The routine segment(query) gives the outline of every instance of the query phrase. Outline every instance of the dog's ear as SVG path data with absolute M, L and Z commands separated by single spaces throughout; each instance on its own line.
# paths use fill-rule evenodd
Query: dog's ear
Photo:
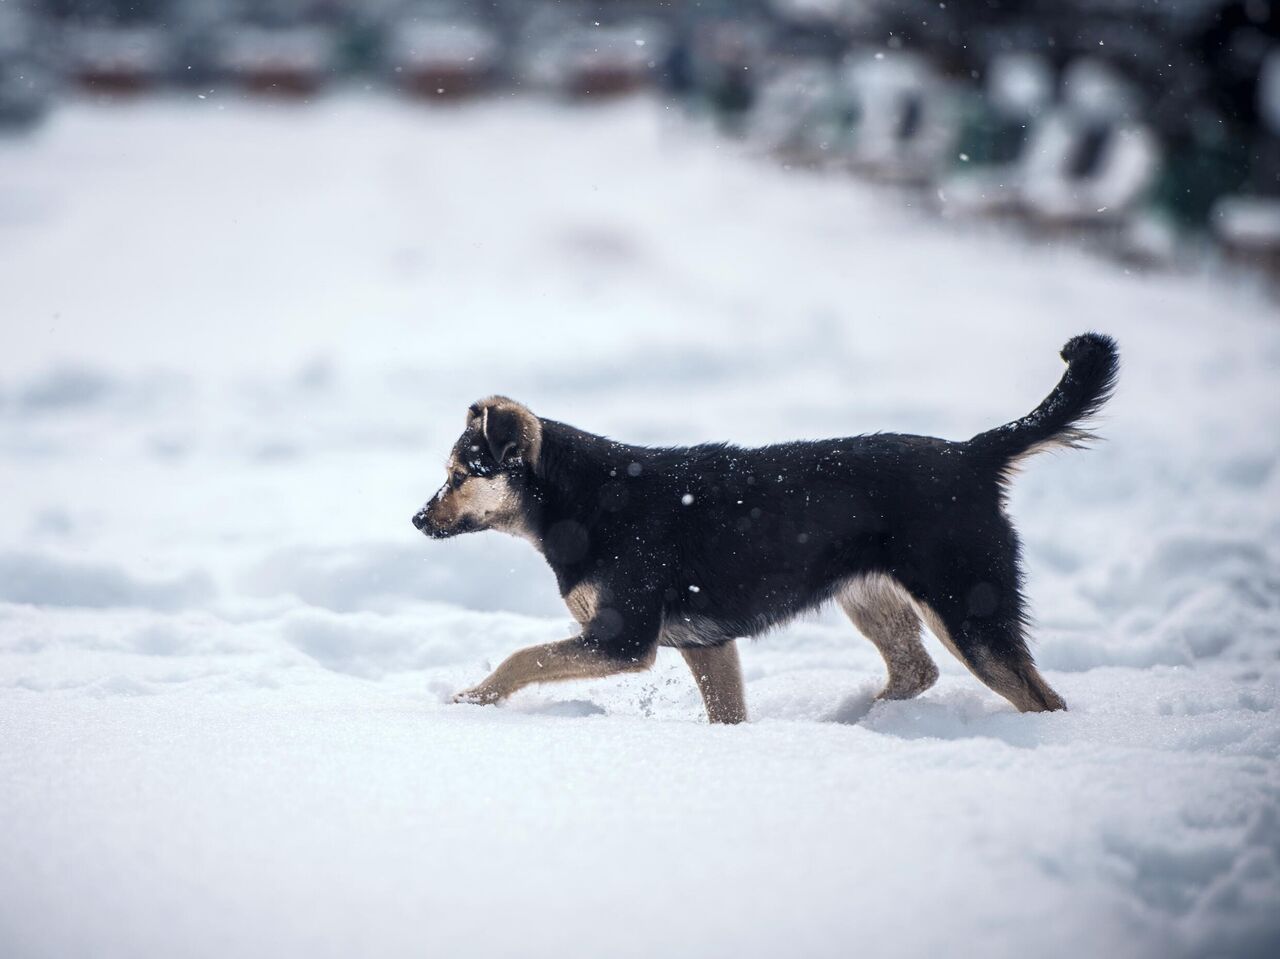
M 504 397 L 493 397 L 472 405 L 468 412 L 468 425 L 478 430 L 484 438 L 495 461 L 501 466 L 518 456 L 531 465 L 536 465 L 541 443 L 541 422 L 526 407 Z
M 508 457 L 519 453 L 521 442 L 521 425 L 517 416 L 513 411 L 497 407 L 486 407 L 482 414 L 482 430 L 494 460 L 500 465 L 504 464 Z

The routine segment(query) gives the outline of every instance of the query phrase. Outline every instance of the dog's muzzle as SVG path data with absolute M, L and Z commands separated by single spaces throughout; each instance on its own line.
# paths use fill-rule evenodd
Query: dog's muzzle
M 432 522 L 425 509 L 416 513 L 412 518 L 413 525 L 416 529 L 433 538 L 439 536 L 439 528 Z
M 426 509 L 422 509 L 412 517 L 413 526 L 429 538 L 442 539 L 451 537 L 466 530 L 460 529 L 448 529 L 438 526 L 428 515 Z

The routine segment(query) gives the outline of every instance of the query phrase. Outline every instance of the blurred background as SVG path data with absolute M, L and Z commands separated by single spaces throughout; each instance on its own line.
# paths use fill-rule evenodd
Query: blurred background
M 1132 263 L 1170 268 L 1209 256 L 1275 275 L 1280 263 L 1280 24 L 1272 0 L 988 0 L 978 3 L 931 0 L 485 0 L 0 0 L 0 137 L 30 137 L 68 101 L 189 95 L 190 99 L 266 97 L 303 104 L 344 88 L 376 89 L 388 96 L 455 105 L 470 99 L 528 93 L 586 104 L 647 90 L 792 165 L 829 167 L 919 193 L 919 201 L 947 216 L 1004 219 L 1040 231 L 1087 234 L 1093 247 Z

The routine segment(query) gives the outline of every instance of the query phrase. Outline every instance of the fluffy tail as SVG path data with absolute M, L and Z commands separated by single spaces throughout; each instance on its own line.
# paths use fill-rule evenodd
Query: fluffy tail
M 1066 372 L 1052 392 L 1029 414 L 1011 423 L 977 435 L 969 441 L 970 447 L 995 459 L 1003 471 L 1025 457 L 1046 449 L 1082 447 L 1095 437 L 1082 423 L 1099 411 L 1115 390 L 1119 369 L 1118 349 L 1112 337 L 1098 333 L 1087 333 L 1075 337 L 1066 343 L 1060 354 L 1068 365 Z

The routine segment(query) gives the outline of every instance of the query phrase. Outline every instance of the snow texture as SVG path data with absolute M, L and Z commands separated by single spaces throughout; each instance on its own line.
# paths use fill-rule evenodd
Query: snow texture
M 197 105 L 166 100 L 62 109 L 35 140 L 0 144 L 0 290 L 4 290 L 0 394 L 0 956 L 71 957 L 434 955 L 610 956 L 1269 956 L 1280 948 L 1280 447 L 1280 325 L 1262 295 L 1211 276 L 1134 276 L 1083 251 L 930 220 L 901 199 L 834 176 L 782 170 L 740 153 L 650 102 L 578 110 L 516 98 L 437 112 L 344 95 L 302 108 L 223 102 L 215 95 Z M 1060 345 L 1090 327 L 1116 336 L 1125 364 L 1096 449 L 1034 458 L 1009 502 L 1025 541 L 1038 659 L 1072 711 L 1025 717 L 976 682 L 930 637 L 942 680 L 915 702 L 874 702 L 884 672 L 873 646 L 831 611 L 742 647 L 751 724 L 708 727 L 688 672 L 669 649 L 649 674 L 526 690 L 501 708 L 447 704 L 511 650 L 572 634 L 551 575 L 528 544 L 493 534 L 430 543 L 408 521 L 436 487 L 470 401 L 500 391 L 549 416 L 635 442 L 768 441 L 889 429 L 963 438 L 1026 414 L 1058 380 Z

